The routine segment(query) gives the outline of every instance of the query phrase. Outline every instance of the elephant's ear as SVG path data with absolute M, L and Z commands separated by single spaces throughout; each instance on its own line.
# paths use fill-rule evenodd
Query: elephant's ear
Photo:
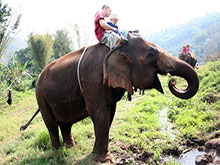
M 124 45 L 120 45 L 106 54 L 103 63 L 103 71 L 104 75 L 103 80 L 103 84 L 107 84 L 109 87 L 113 87 L 114 88 L 119 87 L 123 88 L 129 92 L 131 95 L 134 92 L 132 87 L 130 71 L 130 65 L 132 62 L 131 58 L 125 53 L 121 51 L 121 49 L 123 46 Z

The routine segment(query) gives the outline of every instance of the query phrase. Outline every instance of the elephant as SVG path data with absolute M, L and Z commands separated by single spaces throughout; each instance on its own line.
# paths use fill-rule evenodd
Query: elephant
M 116 105 L 121 99 L 126 91 L 131 95 L 134 93 L 134 89 L 155 89 L 164 94 L 158 75 L 165 75 L 168 73 L 174 76 L 179 76 L 185 79 L 188 83 L 187 89 L 179 89 L 175 86 L 176 82 L 173 77 L 168 83 L 169 89 L 173 95 L 182 99 L 188 99 L 192 97 L 197 93 L 199 85 L 199 80 L 197 74 L 190 65 L 171 55 L 161 48 L 139 36 L 135 36 L 129 33 L 127 42 L 120 45 L 111 50 L 104 45 L 97 44 L 79 49 L 61 57 L 50 63 L 41 73 L 37 81 L 36 88 L 36 97 L 39 108 L 27 125 L 20 128 L 25 129 L 37 113 L 41 112 L 42 117 L 49 133 L 53 148 L 59 148 L 60 144 L 58 130 L 58 126 L 60 128 L 64 143 L 68 146 L 76 146 L 71 131 L 71 126 L 75 123 L 87 117 L 91 117 L 92 121 L 94 125 L 95 139 L 93 150 L 95 154 L 95 160 L 99 162 L 113 162 L 113 157 L 109 150 L 109 132 L 116 110 Z
M 194 69 L 197 63 L 197 57 L 193 54 L 189 53 L 185 55 L 181 53 L 182 54 L 179 54 L 178 58 L 186 62 L 192 66 Z

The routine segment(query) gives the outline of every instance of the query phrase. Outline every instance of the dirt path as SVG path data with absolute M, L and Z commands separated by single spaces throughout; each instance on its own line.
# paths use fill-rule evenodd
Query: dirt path
M 27 107 L 26 108 L 12 113 L 12 115 L 16 115 L 27 111 L 32 110 L 35 106 L 36 105 L 32 105 Z

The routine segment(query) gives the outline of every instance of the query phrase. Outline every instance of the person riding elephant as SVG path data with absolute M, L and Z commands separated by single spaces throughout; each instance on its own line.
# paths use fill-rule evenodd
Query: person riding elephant
M 111 49 L 112 49 L 116 46 L 120 45 L 122 41 L 123 42 L 127 42 L 127 40 L 123 39 L 116 33 L 113 31 L 117 31 L 117 28 L 109 25 L 105 20 L 105 18 L 110 16 L 111 12 L 111 10 L 109 6 L 107 5 L 103 5 L 102 10 L 101 12 L 98 11 L 95 15 L 95 19 L 94 23 L 95 27 L 95 35 L 98 40 L 100 44 L 104 44 Z
M 113 162 L 113 157 L 109 150 L 109 132 L 116 110 L 117 103 L 123 96 L 126 91 L 132 96 L 135 89 L 155 89 L 164 94 L 158 75 L 165 75 L 168 73 L 173 76 L 179 76 L 185 79 L 188 83 L 188 87 L 182 90 L 177 88 L 175 79 L 173 78 L 168 82 L 169 89 L 174 96 L 183 99 L 188 99 L 192 97 L 197 93 L 199 86 L 199 80 L 197 74 L 194 69 L 184 62 L 168 53 L 161 48 L 139 36 L 135 36 L 129 33 L 127 42 L 118 46 L 111 50 L 105 45 L 95 44 L 87 48 L 83 47 L 59 58 L 49 64 L 42 72 L 37 80 L 36 89 L 36 96 L 38 105 L 38 109 L 27 125 L 20 128 L 25 130 L 36 114 L 40 111 L 45 124 L 49 132 L 52 145 L 55 149 L 60 147 L 59 134 L 59 128 L 60 128 L 64 143 L 68 146 L 75 146 L 71 131 L 71 128 L 73 124 L 89 116 L 90 116 L 94 125 L 95 139 L 93 150 L 97 162 Z

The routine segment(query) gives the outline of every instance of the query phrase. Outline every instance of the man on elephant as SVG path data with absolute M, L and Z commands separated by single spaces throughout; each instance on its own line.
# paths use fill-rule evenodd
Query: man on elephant
M 94 21 L 95 27 L 95 33 L 96 37 L 98 40 L 100 44 L 104 44 L 111 49 L 115 47 L 116 46 L 120 45 L 121 41 L 121 37 L 113 31 L 117 30 L 117 29 L 107 24 L 107 21 L 106 23 L 105 18 L 110 16 L 111 12 L 110 6 L 104 5 L 101 12 L 97 12 L 95 15 L 95 23 Z

